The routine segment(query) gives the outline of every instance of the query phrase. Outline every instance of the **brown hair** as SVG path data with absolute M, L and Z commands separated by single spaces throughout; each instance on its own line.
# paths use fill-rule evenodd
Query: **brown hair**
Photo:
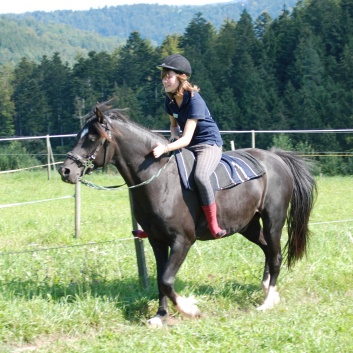
M 168 97 L 172 100 L 175 96 L 179 97 L 183 97 L 184 91 L 189 91 L 193 97 L 193 92 L 198 92 L 201 90 L 200 89 L 197 85 L 193 85 L 188 81 L 188 77 L 184 74 L 180 73 L 180 72 L 168 69 L 163 69 L 161 73 L 161 79 L 165 78 L 169 73 L 170 71 L 174 71 L 179 81 L 179 85 L 177 89 L 176 93 L 167 93 Z

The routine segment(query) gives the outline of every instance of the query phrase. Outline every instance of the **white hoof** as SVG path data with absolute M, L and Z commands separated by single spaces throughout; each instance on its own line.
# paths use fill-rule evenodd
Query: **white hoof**
M 266 302 L 265 300 L 264 304 L 260 305 L 262 306 L 257 307 L 257 310 L 260 311 L 265 311 L 273 308 L 274 307 L 273 303 L 266 303 Z
M 270 286 L 268 290 L 268 293 L 266 298 L 263 304 L 256 309 L 259 311 L 264 311 L 270 309 L 271 309 L 276 305 L 280 303 L 280 297 L 276 287 L 272 287 Z
M 201 313 L 196 304 L 196 301 L 194 297 L 184 298 L 186 297 L 178 297 L 177 299 L 177 303 L 176 308 L 178 311 L 184 315 L 189 318 L 197 318 L 201 316 Z
M 147 325 L 151 328 L 158 328 L 163 327 L 163 322 L 161 318 L 156 316 L 152 318 L 147 321 Z

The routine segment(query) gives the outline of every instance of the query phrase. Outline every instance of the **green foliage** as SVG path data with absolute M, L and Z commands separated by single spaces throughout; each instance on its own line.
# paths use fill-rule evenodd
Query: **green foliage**
M 50 36 L 58 36 L 54 24 L 66 25 L 60 27 L 61 31 L 67 31 L 70 27 L 91 35 L 91 42 L 85 41 L 84 49 L 97 50 L 97 45 L 104 45 L 105 39 L 115 37 L 118 41 L 122 38 L 127 39 L 133 31 L 137 31 L 145 38 L 149 38 L 154 45 L 161 45 L 167 35 L 177 34 L 181 35 L 190 22 L 198 12 L 202 13 L 207 22 L 213 23 L 216 28 L 220 28 L 226 17 L 237 21 L 244 9 L 244 1 L 235 1 L 199 6 L 187 6 L 147 4 L 122 5 L 92 9 L 88 11 L 73 11 L 35 12 L 16 15 L 11 14 L 2 16 L 2 18 L 29 21 L 35 21 L 41 24 L 49 24 Z M 267 0 L 247 1 L 246 10 L 254 19 L 263 12 L 267 12 L 273 18 L 278 16 L 283 8 L 283 0 L 271 0 L 271 4 Z M 287 9 L 295 7 L 297 0 L 286 0 Z M 109 50 L 106 47 L 100 50 Z M 97 34 L 93 37 L 92 33 Z
M 273 143 L 271 147 L 280 148 L 278 149 L 286 150 L 290 151 L 293 150 L 293 144 L 289 136 L 284 134 L 278 134 L 273 137 Z
M 51 56 L 56 51 L 60 51 L 63 61 L 68 62 L 72 64 L 77 57 L 82 57 L 87 56 L 88 52 L 93 50 L 100 51 L 106 50 L 112 52 L 115 47 L 123 42 L 122 38 L 114 37 L 104 37 L 96 33 L 75 29 L 70 26 L 58 23 L 48 23 L 44 24 L 36 20 L 32 15 L 28 18 L 20 18 L 14 19 L 9 16 L 3 15 L 0 18 L 0 31 L 1 35 L 0 50 L 0 64 L 9 63 L 13 65 L 19 62 L 21 58 L 26 57 L 28 60 L 39 61 L 43 55 Z
M 33 156 L 30 153 L 21 143 L 20 141 L 12 141 L 9 143 L 0 143 L 0 170 L 12 170 L 29 167 L 35 166 L 40 164 L 38 160 Z
M 6 66 L 0 67 L 0 136 L 9 136 L 14 134 L 15 130 L 14 122 L 13 117 L 15 111 L 15 107 L 11 97 L 13 93 L 12 78 L 13 73 L 10 67 L 5 65 Z

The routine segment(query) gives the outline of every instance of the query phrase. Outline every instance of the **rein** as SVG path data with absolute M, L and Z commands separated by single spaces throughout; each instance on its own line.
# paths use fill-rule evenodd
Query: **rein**
M 118 189 L 127 184 L 125 183 L 120 185 L 104 187 L 105 186 L 100 186 L 89 181 L 84 179 L 79 178 L 80 182 L 86 186 L 97 190 L 113 191 Z M 160 175 L 161 173 L 167 166 L 171 160 L 175 155 L 175 151 L 169 158 L 167 162 L 163 167 L 159 169 L 157 173 L 155 174 L 149 179 L 139 184 L 130 186 L 124 189 L 131 189 L 139 187 L 146 185 L 150 183 Z
M 160 168 L 156 174 L 152 175 L 152 177 L 145 181 L 139 184 L 128 186 L 124 189 L 120 189 L 122 187 L 127 184 L 125 183 L 120 185 L 110 186 L 102 186 L 92 183 L 91 181 L 79 178 L 80 182 L 84 185 L 90 188 L 98 190 L 112 191 L 118 189 L 122 190 L 138 188 L 138 187 L 146 185 L 150 183 L 155 179 L 159 177 L 159 176 L 169 163 L 175 155 L 175 151 L 169 158 L 166 164 L 161 168 Z
M 80 167 L 84 168 L 82 175 L 83 177 L 90 169 L 94 170 L 94 166 L 93 162 L 101 148 L 107 143 L 110 143 L 104 136 L 92 155 L 85 159 L 77 154 L 70 152 L 67 153 L 67 158 L 71 159 Z M 83 179 L 80 176 L 79 180 L 81 183 L 88 187 L 99 190 L 104 190 L 108 191 L 117 190 L 127 184 L 125 183 L 120 185 L 112 186 L 107 187 L 98 185 L 90 181 Z M 143 186 L 148 184 L 158 177 L 161 173 L 167 166 L 171 160 L 175 156 L 175 152 L 169 157 L 167 163 L 163 167 L 159 169 L 157 173 L 155 174 L 149 179 L 139 184 L 127 187 L 127 189 L 131 189 Z M 108 135 L 109 139 L 111 139 L 111 131 L 108 124 L 109 120 L 106 120 L 102 125 L 105 129 L 105 131 Z M 104 150 L 104 156 L 103 167 L 107 164 L 106 160 L 107 152 L 107 147 Z

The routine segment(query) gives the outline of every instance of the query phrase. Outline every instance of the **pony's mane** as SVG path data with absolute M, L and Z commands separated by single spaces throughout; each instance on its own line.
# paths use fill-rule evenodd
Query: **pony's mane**
M 130 109 L 110 109 L 105 112 L 105 113 L 108 117 L 109 118 L 114 121 L 119 121 L 123 123 L 124 125 L 129 126 L 130 129 L 135 129 L 139 131 L 139 138 L 145 138 L 149 140 L 151 140 L 151 138 L 160 140 L 161 138 L 164 142 L 165 141 L 165 137 L 158 133 L 156 133 L 130 119 L 128 115 L 124 114 Z
M 86 118 L 86 123 L 91 123 L 99 135 L 109 140 L 109 138 L 103 126 L 99 123 L 95 112 L 95 108 L 98 108 L 109 120 L 120 122 L 131 129 L 135 129 L 139 130 L 139 139 L 144 138 L 150 140 L 151 138 L 165 141 L 165 137 L 158 133 L 156 133 L 131 120 L 128 115 L 129 108 L 120 109 L 118 108 L 110 108 L 109 101 L 97 105 L 87 114 L 82 118 Z

